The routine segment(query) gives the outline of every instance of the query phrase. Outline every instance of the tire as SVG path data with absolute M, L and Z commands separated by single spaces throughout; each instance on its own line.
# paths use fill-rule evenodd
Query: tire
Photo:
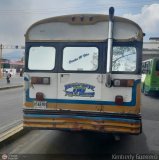
M 143 92 L 145 96 L 148 96 L 148 92 L 146 92 L 145 87 L 145 83 L 143 86 Z
M 144 84 L 142 84 L 141 87 L 141 92 L 144 93 L 143 86 L 144 88 Z

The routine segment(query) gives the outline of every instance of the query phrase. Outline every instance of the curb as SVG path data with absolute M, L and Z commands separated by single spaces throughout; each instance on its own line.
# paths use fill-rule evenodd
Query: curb
M 17 88 L 23 87 L 25 85 L 16 85 L 14 86 L 10 86 L 0 87 L 0 90 L 4 90 L 8 89 Z
M 0 133 L 0 142 L 4 141 L 5 140 L 19 132 L 23 130 L 23 123 L 21 123 L 9 129 L 4 132 Z

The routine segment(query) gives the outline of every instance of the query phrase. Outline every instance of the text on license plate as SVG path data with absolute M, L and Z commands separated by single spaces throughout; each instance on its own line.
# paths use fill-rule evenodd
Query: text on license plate
M 34 101 L 34 108 L 37 109 L 46 109 L 47 105 L 47 102 L 45 101 Z

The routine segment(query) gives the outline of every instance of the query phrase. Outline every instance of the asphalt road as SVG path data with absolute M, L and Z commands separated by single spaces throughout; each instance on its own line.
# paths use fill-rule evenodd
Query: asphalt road
M 0 129 L 15 123 L 21 119 L 22 119 L 22 109 L 23 93 L 23 88 L 18 88 L 16 89 L 10 89 L 4 90 L 0 90 Z
M 63 131 L 41 130 L 34 130 L 27 133 L 8 143 L 7 141 L 0 145 L 0 153 L 17 154 L 43 154 L 43 156 L 47 156 L 47 155 L 51 154 L 54 159 L 91 159 L 95 154 L 98 160 L 99 159 L 109 153 L 114 154 L 123 154 L 123 153 L 127 154 L 131 153 L 144 154 L 146 153 L 151 154 L 159 154 L 159 97 L 149 97 L 142 95 L 142 104 L 143 126 L 143 133 L 137 136 L 133 135 L 125 135 L 121 136 L 121 141 L 115 141 L 112 135 L 87 132 L 69 132 Z M 16 100 L 20 107 L 21 102 L 20 96 L 17 92 L 17 98 L 11 98 Z M 20 108 L 19 110 L 16 115 L 20 114 Z M 10 95 L 15 92 L 13 90 Z M 16 91 L 21 91 L 21 88 Z M 34 159 L 33 157 L 28 159 Z M 8 104 L 12 103 L 10 101 Z
M 22 85 L 24 81 L 23 79 L 25 78 L 18 76 L 20 75 L 14 75 L 16 76 L 12 76 L 10 79 L 10 84 L 7 84 L 6 77 L 4 77 L 1 79 L 0 80 L 0 88 L 2 88 L 8 86 Z

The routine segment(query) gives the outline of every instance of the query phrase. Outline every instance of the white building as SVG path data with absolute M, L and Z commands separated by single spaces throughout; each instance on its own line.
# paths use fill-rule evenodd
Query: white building
M 143 60 L 149 59 L 155 57 L 159 57 L 159 37 L 154 38 L 156 37 L 152 38 L 151 37 L 149 42 L 144 42 L 143 45 Z

